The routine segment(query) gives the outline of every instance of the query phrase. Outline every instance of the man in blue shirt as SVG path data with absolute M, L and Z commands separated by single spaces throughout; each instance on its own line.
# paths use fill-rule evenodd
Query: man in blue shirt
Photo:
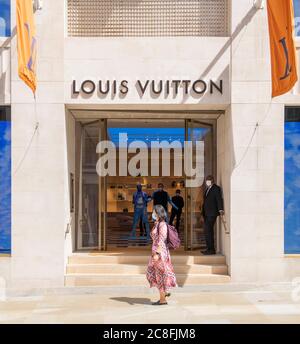
M 133 225 L 131 233 L 131 238 L 136 238 L 136 227 L 140 220 L 141 219 L 142 220 L 142 224 L 146 226 L 147 239 L 150 239 L 150 231 L 148 219 L 147 205 L 148 203 L 151 199 L 146 193 L 142 191 L 142 186 L 139 182 L 137 185 L 137 191 L 133 194 L 134 214 L 133 221 Z

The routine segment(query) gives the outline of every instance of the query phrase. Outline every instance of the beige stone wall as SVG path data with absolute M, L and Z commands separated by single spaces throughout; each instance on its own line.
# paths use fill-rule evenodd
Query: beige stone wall
M 231 51 L 232 69 L 232 81 L 231 108 L 229 113 L 231 125 L 226 134 L 232 137 L 232 154 L 231 191 L 230 199 L 231 215 L 230 223 L 231 229 L 231 272 L 233 281 L 267 282 L 276 281 L 290 281 L 293 277 L 300 276 L 300 267 L 299 260 L 284 257 L 284 104 L 300 104 L 299 88 L 297 84 L 294 91 L 285 96 L 271 100 L 271 85 L 269 47 L 269 41 L 266 8 L 256 11 L 251 9 L 254 1 L 250 0 L 232 1 L 232 33 L 233 39 Z M 243 157 L 254 131 L 257 122 L 260 124 L 244 159 Z
M 230 109 L 228 108 L 225 113 L 225 116 L 219 116 L 217 123 L 217 184 L 221 186 L 223 191 L 226 228 L 223 224 L 219 218 L 217 229 L 217 237 L 219 245 L 220 250 L 226 257 L 226 261 L 230 272 L 230 261 L 231 257 L 230 252 L 230 241 L 231 235 L 230 231 L 231 215 L 231 182 L 232 160 L 231 156 L 232 152 L 232 136 L 227 134 L 230 132 L 231 121 L 230 123 Z
M 64 1 L 44 1 L 43 10 L 36 13 L 38 52 L 37 68 L 38 82 L 36 105 L 36 112 L 33 97 L 30 89 L 17 77 L 17 63 L 15 17 L 15 2 L 12 0 L 12 21 L 13 25 L 12 48 L 12 89 L 11 93 L 12 113 L 12 251 L 10 275 L 11 279 L 10 287 L 19 288 L 62 286 L 64 279 L 64 233 L 67 220 L 65 186 L 67 182 L 66 177 L 66 126 L 65 119 L 63 66 L 64 48 Z M 40 125 L 31 142 L 37 121 Z
M 71 212 L 70 205 L 71 186 L 71 172 L 75 178 L 75 155 L 75 120 L 68 110 L 66 111 L 65 118 L 66 132 L 64 146 L 64 151 L 65 157 L 64 161 L 65 165 L 64 181 L 65 179 L 64 187 L 65 209 L 65 219 L 66 221 L 64 231 L 65 229 L 64 238 L 64 266 L 66 267 L 68 257 L 75 249 L 75 212 Z M 73 190 L 74 202 L 74 208 L 77 196 L 75 189 L 75 179 L 74 180 L 74 186 Z
M 229 74 L 230 52 L 228 46 L 228 38 L 218 37 L 155 37 L 86 38 L 77 38 L 71 37 L 65 39 L 65 104 L 93 104 L 95 108 L 110 104 L 144 104 L 147 110 L 147 105 L 160 104 L 165 106 L 173 104 L 180 105 L 193 105 L 197 108 L 207 109 L 209 104 L 215 104 L 224 109 L 224 104 L 229 104 L 230 94 Z M 211 96 L 208 91 L 201 97 L 189 95 L 184 95 L 182 91 L 176 97 L 161 95 L 157 96 L 146 93 L 142 98 L 136 91 L 135 86 L 137 79 L 144 81 L 148 79 L 157 81 L 170 79 L 191 80 L 203 79 L 207 81 L 211 79 L 217 81 L 223 79 L 223 96 L 216 92 Z M 72 85 L 72 80 L 83 81 L 89 79 L 97 83 L 98 80 L 129 80 L 129 92 L 125 97 L 100 96 L 96 94 L 74 96 L 71 91 Z

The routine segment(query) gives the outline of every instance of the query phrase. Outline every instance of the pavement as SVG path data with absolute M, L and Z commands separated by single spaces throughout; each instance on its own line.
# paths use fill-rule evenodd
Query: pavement
M 300 323 L 300 293 L 291 285 L 274 285 L 260 286 L 256 285 L 244 286 L 229 284 L 214 286 L 198 286 L 179 288 L 173 290 L 167 306 L 153 306 L 150 302 L 158 300 L 158 295 L 155 289 L 127 287 L 99 288 L 66 288 L 41 292 L 33 292 L 27 295 L 13 295 L 0 299 L 0 323 L 29 324 L 46 324 L 50 323 L 67 324 L 89 323 L 98 324 L 131 324 L 142 323 L 151 324 L 162 323 L 231 324 L 248 324 L 253 323 L 257 324 L 278 323 Z

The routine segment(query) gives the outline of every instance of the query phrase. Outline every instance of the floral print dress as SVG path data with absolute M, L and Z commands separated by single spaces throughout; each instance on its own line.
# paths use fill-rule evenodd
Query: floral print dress
M 157 287 L 160 292 L 167 292 L 169 288 L 177 286 L 175 273 L 172 264 L 169 250 L 166 244 L 167 236 L 167 226 L 165 222 L 160 222 L 155 225 L 151 232 L 151 236 L 153 241 L 152 246 L 152 254 L 156 252 L 160 253 L 160 257 L 157 262 L 151 256 L 149 262 L 146 275 L 151 288 L 152 287 Z

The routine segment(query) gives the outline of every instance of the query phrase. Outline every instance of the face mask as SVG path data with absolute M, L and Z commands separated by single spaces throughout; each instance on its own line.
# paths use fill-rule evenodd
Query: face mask
M 152 216 L 152 218 L 155 222 L 157 219 L 157 217 L 155 213 L 153 211 Z
M 206 183 L 207 187 L 210 187 L 212 184 L 213 183 L 209 180 L 207 180 Z

